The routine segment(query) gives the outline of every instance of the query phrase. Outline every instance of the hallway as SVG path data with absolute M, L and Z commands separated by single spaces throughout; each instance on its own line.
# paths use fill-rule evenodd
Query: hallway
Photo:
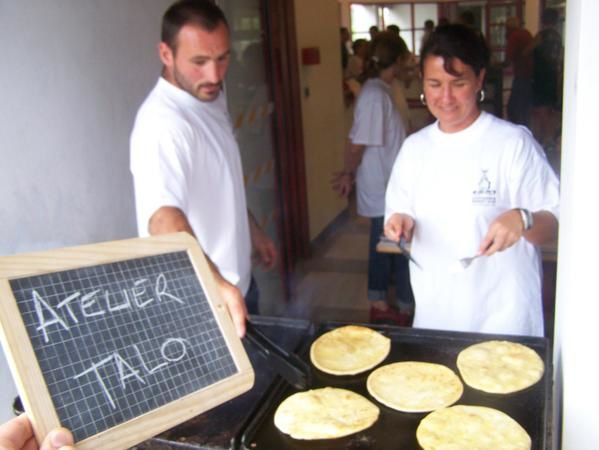
M 369 322 L 369 306 L 367 298 L 367 267 L 369 220 L 355 215 L 355 208 L 350 207 L 338 217 L 325 233 L 313 243 L 312 258 L 300 262 L 292 278 L 293 299 L 288 305 L 285 316 L 306 319 L 317 322 L 329 320 L 339 320 L 362 323 Z

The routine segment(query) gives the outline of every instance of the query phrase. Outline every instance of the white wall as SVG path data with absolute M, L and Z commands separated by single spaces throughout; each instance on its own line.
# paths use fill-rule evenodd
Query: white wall
M 555 394 L 562 413 L 563 436 L 561 449 L 566 450 L 595 450 L 599 444 L 599 422 L 597 376 L 599 369 L 597 354 L 599 315 L 598 271 L 594 261 L 599 253 L 597 234 L 599 219 L 597 173 L 599 166 L 599 147 L 597 143 L 597 106 L 599 102 L 599 86 L 597 82 L 599 42 L 596 37 L 599 6 L 598 0 L 567 0 L 566 16 L 565 94 L 563 127 L 561 188 L 562 192 L 559 245 L 555 348 L 556 380 Z
M 26 1 L 0 0 L 0 40 L 2 47 L 0 118 L 0 255 L 131 237 L 136 234 L 132 183 L 128 167 L 128 137 L 137 108 L 157 78 L 160 68 L 155 48 L 160 36 L 160 18 L 171 0 L 30 0 Z M 10 406 L 16 393 L 4 356 L 0 355 L 0 422 L 11 416 Z
M 341 58 L 339 48 L 339 10 L 336 2 L 317 0 L 294 0 L 301 90 L 302 120 L 307 188 L 310 240 L 314 239 L 347 207 L 347 201 L 341 198 L 331 189 L 330 180 L 332 173 L 342 169 L 344 147 L 347 134 L 345 122 L 346 111 L 343 105 L 342 88 Z M 318 47 L 320 51 L 320 63 L 316 65 L 301 66 L 301 48 Z

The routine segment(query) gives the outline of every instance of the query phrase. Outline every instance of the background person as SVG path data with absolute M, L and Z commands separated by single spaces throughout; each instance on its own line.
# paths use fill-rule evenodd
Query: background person
M 351 54 L 349 50 L 349 46 L 351 45 L 351 40 L 349 32 L 346 27 L 340 27 L 340 48 L 341 56 L 342 68 L 345 72 L 349 61 L 349 58 Z
M 545 9 L 542 14 L 542 28 L 533 40 L 529 49 L 532 53 L 533 63 L 532 86 L 532 109 L 531 128 L 534 135 L 548 153 L 552 153 L 557 144 L 557 140 L 560 134 L 562 91 L 563 52 L 562 38 L 557 29 L 559 17 L 557 10 L 553 9 Z
M 367 60 L 370 46 L 369 41 L 362 39 L 357 39 L 352 46 L 354 54 L 350 55 L 347 67 L 344 73 L 344 84 L 352 95 L 352 102 L 357 98 L 361 89 L 362 82 L 365 80 L 363 78 L 365 62 Z
M 392 99 L 390 85 L 400 69 L 402 57 L 405 57 L 405 50 L 398 38 L 392 33 L 384 32 L 378 34 L 371 45 L 371 53 L 366 72 L 367 77 L 356 103 L 353 122 L 346 150 L 344 167 L 342 171 L 335 174 L 332 181 L 334 189 L 342 196 L 348 196 L 356 180 L 358 214 L 370 218 L 371 224 L 370 231 L 368 273 L 368 298 L 371 302 L 370 317 L 372 322 L 389 321 L 402 325 L 408 325 L 413 311 L 413 300 L 410 287 L 407 261 L 404 256 L 376 252 L 376 246 L 383 231 L 384 202 L 385 190 L 393 162 L 401 146 L 406 134 L 400 115 Z M 392 269 L 394 267 L 396 279 L 396 301 L 395 308 L 390 307 L 386 301 L 390 285 Z
M 511 17 L 506 20 L 506 31 L 507 39 L 505 60 L 504 65 L 511 65 L 513 69 L 513 78 L 509 100 L 508 99 L 507 112 L 508 120 L 514 123 L 524 125 L 528 127 L 530 122 L 530 112 L 532 96 L 532 58 L 530 53 L 525 50 L 530 46 L 533 39 L 529 31 L 521 27 L 519 18 L 515 17 Z
M 540 244 L 553 241 L 557 236 L 559 201 L 558 181 L 542 150 L 527 129 L 497 118 L 481 110 L 478 103 L 489 58 L 489 51 L 483 39 L 474 31 L 462 25 L 448 25 L 436 29 L 424 47 L 421 62 L 425 103 L 438 121 L 407 138 L 393 168 L 386 194 L 385 235 L 395 241 L 403 237 L 412 242 L 412 254 L 421 267 L 410 266 L 411 281 L 416 301 L 414 327 L 463 331 L 532 335 L 541 336 L 543 332 Z M 480 254 L 465 270 L 459 259 Z
M 343 76 L 347 79 L 353 78 L 357 80 L 361 79 L 364 69 L 365 61 L 368 57 L 369 43 L 366 39 L 358 39 L 353 42 L 352 47 L 353 53 L 349 57 L 348 63 Z
M 370 40 L 372 41 L 380 31 L 378 27 L 379 26 L 374 25 L 369 28 L 369 30 Z
M 253 250 L 265 267 L 271 269 L 276 263 L 277 253 L 273 242 L 260 228 L 247 209 L 239 149 L 235 139 L 222 85 L 228 68 L 231 53 L 229 27 L 221 10 L 209 0 L 182 0 L 172 5 L 163 16 L 161 41 L 158 49 L 163 68 L 162 75 L 138 111 L 131 137 L 131 170 L 134 182 L 138 230 L 141 236 L 185 231 L 195 236 L 209 259 L 219 289 L 240 335 L 244 332 L 247 313 L 243 295 L 250 313 L 258 313 L 258 292 L 251 273 L 251 258 Z
M 430 19 L 426 19 L 424 23 L 424 32 L 421 38 L 420 47 L 419 49 L 421 54 L 424 45 L 433 31 L 434 31 L 435 27 L 434 21 Z
M 45 438 L 40 447 L 35 438 L 32 426 L 30 421 L 26 414 L 22 414 L 1 425 L 0 426 L 0 449 L 7 450 L 75 450 L 74 441 L 73 437 L 70 431 L 64 428 L 57 428 L 51 431 Z

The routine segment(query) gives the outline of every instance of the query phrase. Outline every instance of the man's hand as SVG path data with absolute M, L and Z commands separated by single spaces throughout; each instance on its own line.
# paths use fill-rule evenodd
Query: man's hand
M 25 414 L 21 415 L 13 419 L 0 426 L 0 449 L 5 450 L 75 450 L 73 437 L 70 431 L 64 428 L 57 428 L 51 431 L 45 438 L 40 448 L 36 441 L 31 424 L 28 418 Z
M 354 177 L 351 173 L 343 171 L 335 172 L 332 177 L 330 182 L 333 190 L 338 193 L 340 197 L 347 198 L 351 192 L 353 188 L 354 182 Z
M 245 335 L 246 327 L 246 321 L 248 318 L 247 308 L 246 307 L 244 298 L 239 289 L 235 286 L 227 281 L 220 275 L 220 274 L 215 276 L 216 283 L 221 296 L 226 305 L 235 327 L 238 336 L 241 338 Z
M 519 211 L 512 209 L 501 214 L 490 224 L 486 235 L 481 243 L 478 251 L 480 255 L 490 256 L 496 252 L 505 250 L 513 245 L 523 236 L 524 230 L 524 225 Z
M 226 305 L 229 313 L 233 322 L 238 336 L 241 338 L 245 335 L 246 328 L 245 323 L 248 318 L 248 314 L 244 298 L 241 292 L 237 287 L 226 280 L 220 273 L 215 265 L 206 254 L 206 260 L 212 273 L 217 288 L 222 299 Z
M 412 217 L 406 214 L 394 213 L 388 220 L 384 227 L 384 233 L 387 238 L 399 243 L 402 235 L 408 243 L 411 241 L 414 227 L 414 221 Z
M 260 230 L 252 234 L 253 260 L 259 263 L 264 269 L 269 270 L 273 269 L 276 265 L 278 257 L 278 253 L 274 243 L 260 228 Z
M 276 265 L 278 257 L 278 253 L 275 244 L 265 232 L 260 228 L 252 214 L 248 211 L 251 239 L 253 251 L 253 260 L 257 261 L 264 269 L 269 270 L 273 269 Z

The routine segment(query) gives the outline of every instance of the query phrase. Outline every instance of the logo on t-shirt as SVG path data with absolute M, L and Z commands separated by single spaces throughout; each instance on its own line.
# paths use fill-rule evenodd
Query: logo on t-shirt
M 496 201 L 496 190 L 492 189 L 492 185 L 490 180 L 487 174 L 488 170 L 481 169 L 482 173 L 477 185 L 477 187 L 473 192 L 472 200 L 473 204 L 486 205 L 495 205 Z

